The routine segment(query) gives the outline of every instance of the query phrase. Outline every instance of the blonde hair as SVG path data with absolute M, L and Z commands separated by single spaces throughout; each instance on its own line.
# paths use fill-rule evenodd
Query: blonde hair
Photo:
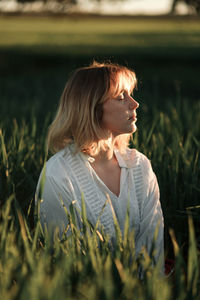
M 101 149 L 107 149 L 112 147 L 105 138 L 105 132 L 101 126 L 101 121 L 103 113 L 103 104 L 111 97 L 117 96 L 122 90 L 122 80 L 120 80 L 120 76 L 126 79 L 130 85 L 130 90 L 133 90 L 137 82 L 136 77 L 134 72 L 124 66 L 120 66 L 116 64 L 108 63 L 103 63 L 93 62 L 90 66 L 77 69 L 69 79 L 64 89 L 60 102 L 56 116 L 49 128 L 48 137 L 48 148 L 54 153 L 62 149 L 67 145 L 71 143 L 75 143 L 76 149 L 94 156 L 98 154 Z M 116 137 L 114 146 L 118 148 L 120 152 L 124 152 L 128 145 L 131 134 L 123 134 Z

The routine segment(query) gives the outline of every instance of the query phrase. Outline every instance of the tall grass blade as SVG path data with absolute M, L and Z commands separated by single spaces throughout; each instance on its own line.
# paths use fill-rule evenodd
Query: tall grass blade
M 186 294 L 185 286 L 186 276 L 186 269 L 184 261 L 181 253 L 180 248 L 177 242 L 174 231 L 171 228 L 169 231 L 171 238 L 174 250 L 175 258 L 175 299 L 184 299 Z
M 200 289 L 200 285 L 199 287 L 200 282 L 199 273 L 199 264 L 200 262 L 198 258 L 198 254 L 197 250 L 195 234 L 193 221 L 191 216 L 190 215 L 188 219 L 189 233 L 189 241 L 188 260 L 188 266 L 187 271 L 188 269 L 187 283 L 187 287 L 190 297 L 199 295 Z
M 5 174 L 7 178 L 9 175 L 8 157 L 5 144 L 4 138 L 1 128 L 0 130 L 0 134 L 1 148 L 3 163 L 5 167 Z
M 112 202 L 109 195 L 107 193 L 107 198 L 111 208 L 113 219 L 115 227 L 116 239 L 116 250 L 117 248 L 116 253 L 117 257 L 121 255 L 120 254 L 123 249 L 123 244 L 122 233 L 116 216 L 113 205 L 112 206 Z
M 27 262 L 28 262 L 31 269 L 32 271 L 34 268 L 34 262 L 33 255 L 31 251 L 31 249 L 29 245 L 28 239 L 28 235 L 26 230 L 25 221 L 19 209 L 18 208 L 17 213 L 20 225 L 21 231 L 21 236 L 24 244 L 26 256 L 27 258 Z

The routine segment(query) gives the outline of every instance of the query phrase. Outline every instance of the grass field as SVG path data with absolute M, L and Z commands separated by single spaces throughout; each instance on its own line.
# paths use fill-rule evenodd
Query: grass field
M 0 219 L 0 289 L 3 299 L 80 299 L 161 299 L 199 299 L 199 250 L 195 247 L 200 245 L 200 162 L 199 158 L 200 146 L 200 88 L 199 81 L 200 59 L 200 20 L 183 18 L 125 18 L 73 17 L 67 18 L 0 16 L 0 178 Z M 166 256 L 170 258 L 174 256 L 172 249 L 174 244 L 176 260 L 176 272 L 173 279 L 162 279 L 151 268 L 151 262 L 147 257 L 142 261 L 146 274 L 143 284 L 137 278 L 138 262 L 129 263 L 129 254 L 134 251 L 130 234 L 111 256 L 106 241 L 100 241 L 101 247 L 97 249 L 95 233 L 91 240 L 84 232 L 85 241 L 75 230 L 73 238 L 66 241 L 56 242 L 53 248 L 41 234 L 38 225 L 33 226 L 34 204 L 33 199 L 36 183 L 45 158 L 45 138 L 48 126 L 54 114 L 61 92 L 70 73 L 75 68 L 90 63 L 93 59 L 108 60 L 125 64 L 135 69 L 138 79 L 138 89 L 134 94 L 140 105 L 138 112 L 138 130 L 134 137 L 134 147 L 146 154 L 151 159 L 153 167 L 158 178 L 166 227 L 165 242 Z M 188 228 L 188 214 L 193 216 L 196 243 L 191 222 Z M 173 228 L 176 238 L 171 231 L 172 243 L 168 233 L 169 228 Z M 190 230 L 190 238 L 188 241 L 188 230 Z M 180 249 L 176 243 L 177 239 Z
M 184 20 L 179 20 L 175 19 L 170 21 L 166 19 L 160 20 L 151 19 L 147 20 L 143 19 L 119 18 L 114 19 L 104 18 L 82 18 L 78 17 L 74 18 L 43 18 L 25 17 L 20 19 L 18 18 L 1 18 L 0 23 L 0 43 L 1 47 L 10 47 L 28 48 L 32 51 L 38 52 L 43 48 L 48 52 L 50 51 L 60 53 L 62 50 L 64 53 L 76 55 L 91 54 L 124 54 L 124 47 L 129 51 L 147 50 L 154 50 L 154 53 L 165 50 L 177 51 L 178 49 L 186 51 L 188 49 L 198 50 L 200 43 L 200 24 L 199 20 L 190 21 Z

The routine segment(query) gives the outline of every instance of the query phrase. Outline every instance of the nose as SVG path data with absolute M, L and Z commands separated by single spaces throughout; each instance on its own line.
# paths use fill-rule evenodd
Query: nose
M 137 109 L 139 107 L 139 103 L 133 98 L 130 96 L 130 106 L 129 104 L 130 108 L 131 109 Z

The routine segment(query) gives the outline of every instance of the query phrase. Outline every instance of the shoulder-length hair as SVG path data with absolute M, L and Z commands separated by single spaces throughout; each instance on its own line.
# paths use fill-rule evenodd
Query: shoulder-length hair
M 49 128 L 48 137 L 48 149 L 55 153 L 64 148 L 70 143 L 74 143 L 77 151 L 81 151 L 93 156 L 97 155 L 101 149 L 108 149 L 115 146 L 122 154 L 128 146 L 131 134 L 123 134 L 116 137 L 114 145 L 109 144 L 108 139 L 105 139 L 105 132 L 101 126 L 101 122 L 103 113 L 103 105 L 109 98 L 118 96 L 117 95 L 122 91 L 124 79 L 129 83 L 131 92 L 133 90 L 137 82 L 136 77 L 134 72 L 126 67 L 117 64 L 93 62 L 90 66 L 77 69 L 67 82 L 62 95 L 56 116 Z

